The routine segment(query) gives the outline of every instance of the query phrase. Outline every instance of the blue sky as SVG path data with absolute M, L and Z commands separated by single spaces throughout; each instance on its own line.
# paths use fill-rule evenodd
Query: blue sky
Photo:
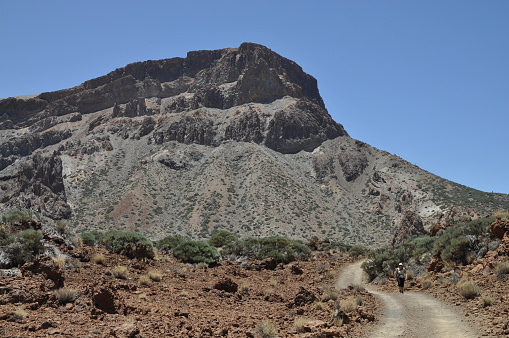
M 183 1 L 36 1 L 0 1 L 0 30 L 2 45 L 0 52 L 0 98 L 69 88 L 132 62 L 185 56 L 187 51 L 237 47 L 243 42 L 259 43 L 296 62 L 317 79 L 320 91 L 331 116 L 344 126 L 352 137 L 389 152 L 439 176 L 483 191 L 509 193 L 509 18 L 509 1 L 434 0 L 418 1 L 413 0 L 261 1 L 252 2 L 223 0 Z

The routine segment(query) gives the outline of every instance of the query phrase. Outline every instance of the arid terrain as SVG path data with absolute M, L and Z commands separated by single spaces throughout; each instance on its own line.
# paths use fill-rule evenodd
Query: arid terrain
M 284 265 L 275 264 L 270 260 L 241 263 L 222 260 L 215 268 L 179 263 L 170 255 L 159 255 L 153 260 L 132 260 L 96 247 L 85 247 L 68 251 L 69 257 L 62 270 L 53 260 L 46 256 L 39 258 L 39 270 L 32 272 L 23 267 L 24 276 L 0 276 L 0 329 L 4 337 L 192 337 L 259 337 L 260 325 L 274 326 L 280 337 L 295 336 L 352 337 L 361 335 L 374 324 L 377 304 L 373 296 L 364 290 L 350 288 L 336 289 L 334 285 L 340 268 L 354 259 L 340 253 L 315 252 L 311 260 Z M 339 302 L 353 297 L 363 304 L 348 314 L 349 323 L 334 325 L 333 315 Z M 53 291 L 63 287 L 73 289 L 76 297 L 63 305 Z M 126 279 L 113 277 L 112 271 L 118 266 L 127 267 Z M 150 280 L 144 286 L 143 277 L 156 272 L 160 273 L 158 281 Z M 102 255 L 101 263 L 97 263 L 97 255 Z

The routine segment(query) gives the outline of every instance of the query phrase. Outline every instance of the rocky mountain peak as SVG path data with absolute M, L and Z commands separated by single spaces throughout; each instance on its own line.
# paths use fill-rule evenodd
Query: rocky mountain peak
M 350 138 L 342 126 L 330 118 L 318 90 L 316 80 L 295 63 L 260 45 L 245 42 L 237 48 L 189 52 L 186 57 L 133 63 L 75 87 L 28 97 L 17 97 L 0 100 L 0 214 L 14 208 L 29 208 L 42 218 L 68 220 L 76 230 L 96 230 L 117 229 L 143 232 L 155 240 L 171 233 L 204 239 L 215 230 L 227 230 L 249 236 L 282 235 L 301 239 L 313 236 L 372 246 L 382 245 L 392 240 L 398 242 L 407 235 L 424 231 L 452 206 L 473 207 L 483 212 L 506 205 L 507 196 L 487 195 L 443 180 L 387 153 Z
M 101 118 L 102 123 L 118 117 L 134 117 L 158 114 L 165 121 L 153 127 L 158 140 L 173 140 L 181 142 L 214 145 L 230 140 L 258 142 L 283 153 L 295 153 L 301 150 L 311 150 L 326 140 L 347 134 L 342 126 L 333 121 L 325 109 L 314 78 L 304 72 L 300 66 L 263 46 L 251 43 L 244 43 L 238 48 L 189 52 L 186 58 L 176 58 L 153 61 L 137 62 L 115 70 L 106 75 L 86 82 L 74 88 L 42 94 L 29 99 L 9 98 L 0 101 L 0 129 L 6 129 L 28 127 L 43 120 L 71 114 L 88 114 L 111 109 L 110 116 Z M 269 109 L 258 109 L 251 104 L 262 104 Z M 209 109 L 228 110 L 225 115 Z

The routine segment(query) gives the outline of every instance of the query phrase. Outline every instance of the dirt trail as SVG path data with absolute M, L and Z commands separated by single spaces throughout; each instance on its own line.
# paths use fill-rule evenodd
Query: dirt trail
M 476 328 L 467 323 L 466 318 L 458 313 L 451 307 L 447 304 L 427 294 L 416 292 L 407 292 L 403 294 L 381 292 L 365 284 L 365 275 L 361 268 L 362 260 L 345 267 L 340 273 L 339 278 L 336 284 L 336 288 L 345 288 L 352 284 L 362 284 L 370 292 L 377 296 L 382 301 L 384 306 L 379 326 L 372 333 L 371 337 L 381 337 L 385 338 L 390 337 L 460 337 L 464 338 L 473 337 L 479 337 L 483 334 Z

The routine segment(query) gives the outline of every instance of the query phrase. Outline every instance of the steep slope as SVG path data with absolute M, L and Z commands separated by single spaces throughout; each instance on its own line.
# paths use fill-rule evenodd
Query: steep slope
M 208 51 L 190 52 L 187 57 L 135 63 L 73 88 L 26 98 L 0 99 L 0 213 L 12 208 L 29 208 L 46 219 L 66 219 L 78 230 L 107 229 L 111 228 L 144 232 L 155 239 L 175 233 L 196 237 L 207 237 L 213 230 L 224 229 L 251 236 L 283 235 L 298 238 L 317 237 L 373 246 L 383 245 L 413 232 L 418 233 L 442 217 L 464 216 L 509 207 L 509 196 L 500 194 L 487 194 L 452 183 L 424 171 L 392 155 L 350 138 L 341 125 L 333 121 L 325 108 L 314 79 L 293 62 L 260 45 L 246 43 L 237 48 Z

